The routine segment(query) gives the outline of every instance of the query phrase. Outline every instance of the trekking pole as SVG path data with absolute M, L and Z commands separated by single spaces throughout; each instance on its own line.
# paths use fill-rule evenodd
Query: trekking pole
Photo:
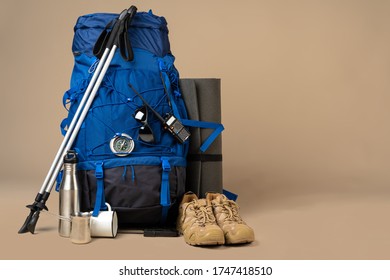
M 99 37 L 94 49 L 94 53 L 100 60 L 94 74 L 80 103 L 59 149 L 44 181 L 40 190 L 36 196 L 33 204 L 25 206 L 31 210 L 18 233 L 24 233 L 29 232 L 34 233 L 36 224 L 41 210 L 48 210 L 46 203 L 55 182 L 58 174 L 61 169 L 63 164 L 62 160 L 67 151 L 71 148 L 75 139 L 93 101 L 110 64 L 117 49 L 119 47 L 123 58 L 127 61 L 133 60 L 133 54 L 130 43 L 128 39 L 128 34 L 127 29 L 137 10 L 136 6 L 131 6 L 130 8 L 123 11 L 119 16 L 110 32 L 107 31 L 111 24 L 109 24 Z

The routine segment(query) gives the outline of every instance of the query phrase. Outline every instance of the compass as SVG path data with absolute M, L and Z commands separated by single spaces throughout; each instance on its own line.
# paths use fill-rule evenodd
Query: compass
M 110 148 L 113 153 L 117 156 L 126 156 L 130 154 L 133 151 L 134 147 L 134 140 L 128 135 L 124 133 L 119 133 L 113 137 L 110 142 Z

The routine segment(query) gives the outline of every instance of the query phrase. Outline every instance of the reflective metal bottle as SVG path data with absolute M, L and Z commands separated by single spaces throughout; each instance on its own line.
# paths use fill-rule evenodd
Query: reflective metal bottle
M 71 215 L 74 215 L 80 212 L 80 190 L 78 181 L 76 173 L 77 155 L 75 151 L 69 150 L 65 156 L 64 156 L 63 175 L 59 191 L 59 215 L 60 215 L 58 232 L 60 236 L 65 237 L 70 237 L 71 229 Z

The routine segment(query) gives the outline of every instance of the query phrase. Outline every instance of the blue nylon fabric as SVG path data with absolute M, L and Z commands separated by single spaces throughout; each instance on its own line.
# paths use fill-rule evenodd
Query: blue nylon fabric
M 138 12 L 133 19 L 129 28 L 129 37 L 133 48 L 138 48 L 146 50 L 158 56 L 162 57 L 170 53 L 170 45 L 168 37 L 168 32 L 167 23 L 164 17 L 160 17 L 146 12 Z M 97 39 L 108 23 L 118 17 L 118 14 L 104 13 L 96 13 L 94 14 L 90 14 L 79 17 L 74 28 L 75 34 L 72 46 L 72 50 L 75 55 L 82 53 L 92 57 L 93 55 L 92 51 Z
M 60 127 L 61 133 L 64 137 L 65 136 L 67 127 L 68 127 L 69 123 L 68 118 L 65 118 L 65 120 L 64 118 L 60 124 Z
M 238 194 L 236 194 L 225 189 L 223 189 L 223 193 L 227 198 L 231 200 L 236 201 L 238 197 Z

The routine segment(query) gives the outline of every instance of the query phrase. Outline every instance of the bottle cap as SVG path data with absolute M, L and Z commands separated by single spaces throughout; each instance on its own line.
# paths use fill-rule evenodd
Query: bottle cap
M 64 157 L 64 163 L 71 163 L 73 164 L 78 162 L 77 155 L 77 153 L 73 150 L 69 150 L 65 156 Z

